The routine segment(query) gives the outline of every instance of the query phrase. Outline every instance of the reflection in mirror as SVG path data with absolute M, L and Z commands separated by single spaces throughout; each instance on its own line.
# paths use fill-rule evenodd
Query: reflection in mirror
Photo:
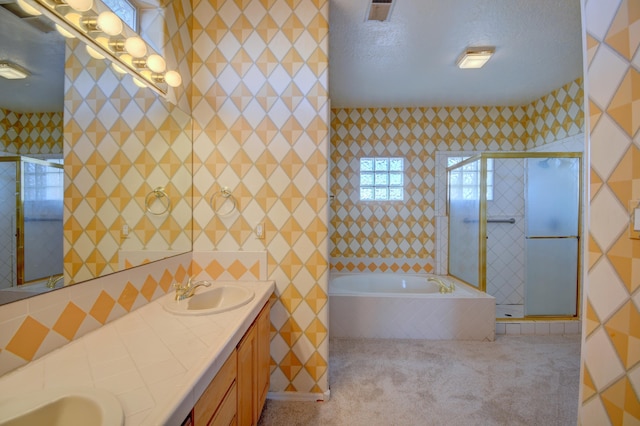
M 108 61 L 93 59 L 78 39 L 63 39 L 43 17 L 21 16 L 20 10 L 14 3 L 3 3 L 0 8 L 0 62 L 10 59 L 29 72 L 28 77 L 22 80 L 0 79 L 0 151 L 6 156 L 64 161 L 63 218 L 57 236 L 46 241 L 51 242 L 57 237 L 57 264 L 38 278 L 25 274 L 21 283 L 14 265 L 7 267 L 12 280 L 1 278 L 0 304 L 48 291 L 47 280 L 59 288 L 191 250 L 191 120 L 183 88 L 177 88 L 170 96 L 180 108 L 154 92 L 134 85 L 132 79 L 115 71 Z M 2 228 L 3 241 L 14 247 L 14 257 L 0 258 L 0 265 L 19 264 L 15 223 Z M 185 66 L 184 59 L 165 49 L 168 66 Z M 165 200 L 149 198 L 159 186 L 164 189 L 170 209 L 161 211 Z M 32 39 L 40 42 L 27 48 L 13 49 L 18 43 Z M 45 58 L 45 64 L 30 66 L 29 56 Z M 156 27 L 164 13 L 156 7 L 152 21 Z M 29 89 L 44 79 L 40 89 Z M 23 261 L 28 269 L 29 257 L 23 256 Z M 51 58 L 41 52 L 57 52 Z M 63 272 L 65 280 L 55 280 Z M 169 37 L 165 36 L 159 38 L 163 44 Z M 146 21 L 141 17 L 142 31 Z

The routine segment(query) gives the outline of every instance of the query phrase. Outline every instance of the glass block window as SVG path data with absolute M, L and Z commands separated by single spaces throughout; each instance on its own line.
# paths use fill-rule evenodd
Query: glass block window
M 123 22 L 135 31 L 138 32 L 137 23 L 137 9 L 132 3 L 127 0 L 103 0 L 104 3 L 117 15 L 121 18 Z
M 365 201 L 402 201 L 404 194 L 403 183 L 404 185 L 404 159 L 396 157 L 369 157 L 360 159 L 360 200 Z
M 473 162 L 453 171 L 449 183 L 449 191 L 452 199 L 472 200 L 477 199 L 477 190 L 480 178 L 480 162 Z M 494 178 L 494 163 L 493 159 L 487 159 L 487 200 L 493 200 Z M 470 157 L 454 156 L 450 156 L 447 160 L 447 167 L 450 167 L 460 162 L 465 160 Z

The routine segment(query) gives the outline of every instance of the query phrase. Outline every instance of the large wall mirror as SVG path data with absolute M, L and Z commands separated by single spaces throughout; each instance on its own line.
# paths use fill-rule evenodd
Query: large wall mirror
M 10 65 L 27 74 L 24 79 L 0 78 L 0 209 L 0 305 L 67 285 L 74 284 L 191 250 L 192 124 L 183 88 L 177 87 L 167 98 L 147 88 L 137 86 L 129 75 L 120 73 L 109 61 L 92 57 L 81 40 L 63 37 L 46 17 L 29 15 L 12 0 L 0 0 L 0 69 Z M 183 60 L 174 52 L 166 52 L 171 29 L 159 20 L 171 4 L 163 8 L 140 2 L 139 30 L 144 39 L 145 27 L 156 39 L 147 41 L 156 51 L 164 53 L 168 64 L 178 67 Z

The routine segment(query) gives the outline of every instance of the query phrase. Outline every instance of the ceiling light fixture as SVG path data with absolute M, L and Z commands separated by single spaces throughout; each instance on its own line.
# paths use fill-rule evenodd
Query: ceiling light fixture
M 495 51 L 495 47 L 470 47 L 459 57 L 456 63 L 458 67 L 462 69 L 473 68 L 481 68 L 491 57 Z
M 8 61 L 0 61 L 0 77 L 7 79 L 23 79 L 29 76 L 30 74 L 28 71 L 21 67 Z

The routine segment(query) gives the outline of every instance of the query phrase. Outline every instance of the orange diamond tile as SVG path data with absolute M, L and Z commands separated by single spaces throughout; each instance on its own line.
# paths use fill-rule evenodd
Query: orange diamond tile
M 603 253 L 595 240 L 591 234 L 589 236 L 588 254 L 589 252 L 588 265 L 589 271 L 601 257 Z
M 302 296 L 293 284 L 289 284 L 280 296 L 280 300 L 283 305 L 287 310 L 287 312 L 292 313 L 294 312 L 302 301 L 303 300 Z
M 220 278 L 220 276 L 225 272 L 225 268 L 217 261 L 215 260 L 210 263 L 209 263 L 205 269 L 205 270 L 210 277 L 215 280 Z
M 328 301 L 328 297 L 324 290 L 316 283 L 312 288 L 307 294 L 304 299 L 305 299 L 306 303 L 310 306 L 314 313 L 318 314 Z
M 326 373 L 327 369 L 327 363 L 325 359 L 319 354 L 316 350 L 313 354 L 305 364 L 304 366 L 307 371 L 310 375 L 316 382 Z
M 303 367 L 301 362 L 297 356 L 290 350 L 280 362 L 279 366 L 281 370 L 285 376 L 289 381 L 293 381 L 295 377 Z
M 620 358 L 627 369 L 640 362 L 640 314 L 635 306 L 634 302 L 629 301 L 610 318 L 605 324 L 605 328 Z
M 145 281 L 140 291 L 140 292 L 147 301 L 151 301 L 155 292 L 156 288 L 158 287 L 158 283 L 156 281 L 153 277 L 149 275 Z
M 623 0 L 605 38 L 605 42 L 616 50 L 630 62 L 640 43 L 640 11 L 637 1 L 633 0 Z
M 89 314 L 102 324 L 105 324 L 108 318 L 108 317 L 116 303 L 115 300 L 104 291 L 102 291 L 96 300 L 89 313 Z
M 607 110 L 609 114 L 625 131 L 632 138 L 640 127 L 640 73 L 632 67 L 624 78 L 618 89 Z
M 136 287 L 129 282 L 128 282 L 120 295 L 118 299 L 118 303 L 126 309 L 129 312 L 131 309 L 139 293 L 140 293 Z
M 617 425 L 636 424 L 640 423 L 640 403 L 636 394 L 628 378 L 625 376 L 601 393 L 601 398 L 604 406 L 608 414 L 612 424 Z
M 285 322 L 278 332 L 289 347 L 293 347 L 293 346 L 303 333 L 302 330 L 293 317 L 289 317 Z
M 255 278 L 256 279 L 262 279 L 260 272 L 260 261 L 256 262 L 250 267 L 249 271 Z
M 247 272 L 247 268 L 241 261 L 237 260 L 235 260 L 228 268 L 228 272 L 237 280 L 238 280 Z
M 161 277 L 160 282 L 159 280 L 159 285 L 165 293 L 168 293 L 174 280 L 174 279 L 171 273 L 167 270 L 165 270 Z
M 54 325 L 52 329 L 64 337 L 69 340 L 73 340 L 73 339 L 82 323 L 87 315 L 84 311 L 72 302 L 69 302 L 64 310 Z
M 48 328 L 30 316 L 27 316 L 17 331 L 4 349 L 22 358 L 27 361 L 31 361 L 49 332 Z
M 293 250 L 290 250 L 285 256 L 280 263 L 280 267 L 285 273 L 288 278 L 294 278 L 303 267 L 303 263 L 301 259 L 295 254 Z
M 316 348 L 327 338 L 328 331 L 325 325 L 316 317 L 307 328 L 305 331 L 305 334 L 309 340 L 314 346 Z

